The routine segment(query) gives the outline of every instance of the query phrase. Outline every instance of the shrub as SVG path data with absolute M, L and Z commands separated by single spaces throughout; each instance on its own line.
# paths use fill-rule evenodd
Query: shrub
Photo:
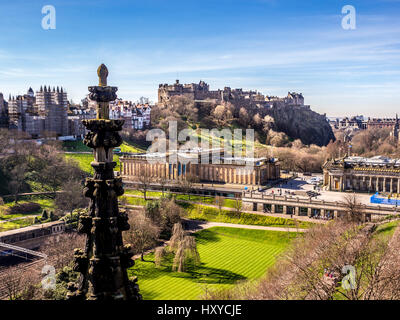
M 10 214 L 27 214 L 37 212 L 42 207 L 37 203 L 32 202 L 28 202 L 26 203 L 16 204 L 13 206 L 12 206 L 10 210 Z
M 43 210 L 42 212 L 41 219 L 43 220 L 47 220 L 48 219 L 48 215 L 47 210 Z

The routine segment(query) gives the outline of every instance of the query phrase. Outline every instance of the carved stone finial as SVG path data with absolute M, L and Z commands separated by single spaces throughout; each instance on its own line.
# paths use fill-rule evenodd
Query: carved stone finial
M 102 64 L 98 67 L 97 72 L 99 79 L 99 86 L 107 86 L 108 69 L 107 68 L 104 64 Z

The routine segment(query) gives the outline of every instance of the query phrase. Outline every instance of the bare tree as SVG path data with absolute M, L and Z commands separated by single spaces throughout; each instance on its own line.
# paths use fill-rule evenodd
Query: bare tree
M 85 236 L 78 234 L 74 232 L 65 233 L 49 237 L 46 241 L 41 250 L 48 255 L 48 263 L 54 266 L 58 270 L 72 263 L 74 255 L 74 249 L 79 248 L 83 249 L 85 244 Z
M 40 265 L 32 266 L 28 266 L 21 265 L 17 266 L 9 267 L 3 270 L 0 277 L 0 284 L 2 288 L 6 298 L 9 300 L 20 300 L 33 299 L 37 290 L 37 286 L 40 282 L 40 269 L 37 267 Z
M 216 106 L 212 114 L 214 116 L 215 120 L 220 127 L 226 126 L 229 123 L 233 120 L 233 117 L 231 112 L 226 106 L 222 105 L 217 105 L 219 106 Z
M 13 194 L 15 203 L 19 202 L 18 201 L 18 194 L 21 190 L 24 184 L 26 179 L 27 165 L 23 163 L 16 166 L 10 171 L 11 179 L 9 183 L 9 187 Z
M 150 188 L 152 181 L 153 183 L 153 178 L 145 168 L 143 165 L 141 169 L 142 174 L 138 177 L 139 185 L 139 189 L 143 194 L 144 195 L 144 199 L 147 200 L 147 196 L 146 198 L 147 193 Z
M 163 247 L 159 247 L 155 249 L 154 258 L 154 262 L 156 267 L 160 267 L 162 263 L 162 261 L 166 254 L 165 252 L 165 248 Z
M 215 203 L 218 207 L 220 213 L 221 213 L 223 205 L 224 205 L 224 197 L 222 196 L 216 196 L 215 199 Z
M 172 236 L 170 240 L 170 250 L 175 252 L 172 268 L 173 271 L 182 272 L 186 270 L 188 263 L 192 262 L 194 265 L 198 265 L 200 262 L 200 256 L 198 252 L 196 242 L 194 237 L 186 234 L 182 227 L 181 223 L 174 224 L 173 232 Z
M 349 221 L 360 222 L 364 222 L 364 215 L 362 212 L 362 207 L 361 203 L 359 199 L 355 193 L 351 193 L 353 194 L 345 194 L 343 198 L 342 204 L 345 206 L 346 210 L 346 217 Z
M 169 180 L 167 179 L 165 175 L 160 176 L 157 180 L 157 181 L 161 188 L 162 192 L 162 196 L 164 197 L 165 187 L 168 183 Z
M 242 202 L 240 198 L 239 197 L 235 197 L 235 200 L 233 204 L 235 211 L 238 214 L 240 214 L 242 210 Z
M 72 215 L 73 210 L 79 208 L 85 208 L 88 204 L 88 199 L 83 195 L 81 183 L 73 180 L 67 180 L 62 187 L 63 192 L 56 195 L 55 203 L 58 209 L 62 211 L 67 211 Z
M 175 251 L 178 249 L 179 245 L 179 244 L 183 239 L 185 235 L 185 232 L 180 222 L 173 224 L 172 235 L 169 242 L 169 247 L 170 251 Z
M 189 202 L 190 200 L 190 194 L 193 188 L 194 183 L 198 181 L 198 177 L 197 177 L 192 174 L 188 173 L 181 181 L 180 179 L 178 183 L 183 193 L 187 194 L 188 196 Z
M 129 220 L 130 225 L 130 229 L 124 233 L 124 237 L 125 241 L 132 245 L 134 252 L 141 254 L 141 260 L 144 261 L 144 255 L 145 251 L 155 245 L 159 236 L 160 232 L 160 228 L 152 223 L 150 219 L 146 217 L 143 211 L 139 211 L 133 216 L 132 214 Z

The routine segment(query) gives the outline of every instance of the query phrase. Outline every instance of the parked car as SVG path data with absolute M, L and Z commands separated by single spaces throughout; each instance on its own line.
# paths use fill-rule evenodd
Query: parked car
M 319 177 L 313 177 L 308 180 L 307 181 L 308 184 L 312 184 L 316 185 L 319 184 L 322 179 Z

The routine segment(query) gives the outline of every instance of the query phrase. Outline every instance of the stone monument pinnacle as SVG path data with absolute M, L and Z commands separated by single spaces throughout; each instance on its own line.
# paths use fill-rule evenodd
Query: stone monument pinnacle
M 107 68 L 104 64 L 102 64 L 98 67 L 97 72 L 99 79 L 99 86 L 106 87 L 104 86 L 108 86 L 107 85 L 108 69 Z
M 74 270 L 80 273 L 78 283 L 69 283 L 68 299 L 91 300 L 140 300 L 141 296 L 135 279 L 128 279 L 127 269 L 134 265 L 133 256 L 130 245 L 123 245 L 122 232 L 129 229 L 128 217 L 125 211 L 119 210 L 118 199 L 124 192 L 122 185 L 122 177 L 114 177 L 114 168 L 116 164 L 113 160 L 113 148 L 120 146 L 122 142 L 119 132 L 122 128 L 124 120 L 108 120 L 108 110 L 109 102 L 116 99 L 117 87 L 107 86 L 107 79 L 108 71 L 104 64 L 98 68 L 99 86 L 89 87 L 90 99 L 98 103 L 97 119 L 83 120 L 82 122 L 89 131 L 85 136 L 84 144 L 93 149 L 94 159 L 91 165 L 94 169 L 94 176 L 86 179 L 83 194 L 90 199 L 88 212 L 79 217 L 78 232 L 86 235 L 86 244 L 85 249 L 74 249 Z

